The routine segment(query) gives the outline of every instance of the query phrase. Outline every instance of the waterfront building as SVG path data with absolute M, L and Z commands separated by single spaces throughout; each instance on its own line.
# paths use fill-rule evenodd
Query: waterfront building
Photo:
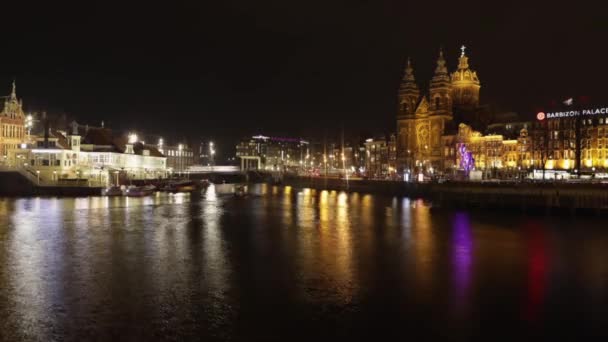
M 393 178 L 396 174 L 396 140 L 394 135 L 391 135 L 388 140 L 386 137 L 370 138 L 366 140 L 364 144 L 365 148 L 365 174 L 368 178 L 381 179 Z
M 533 146 L 532 154 L 534 160 L 533 164 L 535 168 L 551 170 L 579 171 L 587 173 L 598 171 L 605 173 L 608 169 L 608 110 L 600 111 L 594 111 L 586 109 L 568 110 L 568 113 L 575 113 L 570 116 L 551 115 L 555 113 L 539 113 L 531 131 Z M 577 170 L 577 159 L 581 168 Z M 578 146 L 580 150 L 576 151 Z
M 288 171 L 297 172 L 303 168 L 306 162 L 310 157 L 309 142 L 305 140 L 296 138 L 287 138 L 271 137 L 260 135 L 242 140 L 236 147 L 236 157 L 240 159 L 242 170 L 257 169 L 280 171 Z
M 31 142 L 9 152 L 9 165 L 17 168 L 37 177 L 39 181 L 48 183 L 66 181 L 84 180 L 91 184 L 106 186 L 110 184 L 122 183 L 136 179 L 154 179 L 167 177 L 166 159 L 156 146 L 130 140 L 126 137 L 114 135 L 109 128 L 82 126 L 73 121 L 71 131 L 51 129 L 46 125 L 45 132 L 34 137 Z
M 168 170 L 173 173 L 182 173 L 192 166 L 196 164 L 197 159 L 196 154 L 192 148 L 188 144 L 182 143 L 174 145 L 167 145 L 160 141 L 157 147 L 166 158 L 167 166 Z
M 10 150 L 16 149 L 26 140 L 26 116 L 23 110 L 23 105 L 22 100 L 18 99 L 16 93 L 16 85 L 14 81 L 12 84 L 12 90 L 9 96 L 7 96 L 4 102 L 4 106 L 0 115 L 0 164 L 6 164 L 8 156 Z

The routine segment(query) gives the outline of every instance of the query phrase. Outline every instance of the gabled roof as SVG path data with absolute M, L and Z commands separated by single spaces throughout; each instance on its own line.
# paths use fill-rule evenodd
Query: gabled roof
M 101 145 L 114 145 L 112 133 L 112 129 L 100 128 L 90 128 L 86 130 L 86 131 L 82 139 L 82 144 Z
M 428 110 L 429 106 L 428 102 L 425 96 L 423 96 L 418 105 L 415 112 L 416 115 L 421 115 L 428 114 Z
M 149 151 L 149 155 L 151 156 L 158 157 L 164 157 L 164 155 L 159 151 L 155 145 L 151 145 L 147 144 L 145 145 L 140 142 L 133 144 L 133 149 L 135 154 L 142 155 L 144 149 Z
M 57 130 L 53 129 L 51 131 L 50 129 L 49 135 L 53 136 L 53 137 L 57 138 L 57 145 L 59 145 L 58 147 L 64 148 L 65 149 L 69 149 L 69 146 L 68 141 L 65 135 L 61 132 Z

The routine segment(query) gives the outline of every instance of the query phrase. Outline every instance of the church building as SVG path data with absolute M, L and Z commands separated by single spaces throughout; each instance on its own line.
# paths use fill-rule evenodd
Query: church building
M 408 59 L 398 96 L 397 133 L 397 150 L 398 157 L 397 166 L 400 171 L 410 171 L 431 172 L 445 168 L 445 144 L 442 137 L 448 133 L 452 134 L 457 132 L 458 128 L 455 117 L 465 117 L 470 113 L 475 113 L 479 106 L 479 98 L 480 82 L 475 71 L 470 69 L 464 45 L 461 52 L 457 69 L 449 74 L 442 49 L 439 53 L 434 74 L 430 82 L 428 93 L 421 93 L 415 79 L 411 61 Z

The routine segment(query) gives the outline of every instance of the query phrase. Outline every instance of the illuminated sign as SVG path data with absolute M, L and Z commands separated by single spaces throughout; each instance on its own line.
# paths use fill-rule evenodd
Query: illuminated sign
M 550 112 L 546 113 L 540 112 L 536 115 L 537 120 L 541 121 L 545 119 L 564 118 L 583 116 L 608 115 L 608 107 L 602 107 L 600 108 L 585 109 L 579 110 L 575 110 L 555 112 Z
M 546 116 L 544 112 L 538 112 L 536 116 L 537 120 L 541 121 L 545 119 Z

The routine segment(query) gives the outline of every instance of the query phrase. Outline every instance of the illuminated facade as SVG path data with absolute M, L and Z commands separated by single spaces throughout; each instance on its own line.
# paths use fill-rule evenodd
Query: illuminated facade
M 25 115 L 22 106 L 22 101 L 17 98 L 16 93 L 16 85 L 13 81 L 11 94 L 6 99 L 4 103 L 4 107 L 0 115 L 0 163 L 5 164 L 10 150 L 17 149 L 20 144 L 24 142 L 26 138 Z
M 365 142 L 365 174 L 368 178 L 379 179 L 396 178 L 396 139 L 395 135 L 391 135 L 388 140 L 385 137 L 373 139 L 367 139 Z
M 599 115 L 587 116 L 561 117 L 544 118 L 534 123 L 532 160 L 534 167 L 540 169 L 544 167 L 549 170 L 563 170 L 574 171 L 576 167 L 577 151 L 577 120 L 579 120 L 578 134 L 580 141 L 580 171 L 593 171 L 600 170 L 605 172 L 608 168 L 608 114 L 600 113 Z
M 530 134 L 531 122 L 518 122 L 518 116 L 514 113 L 494 113 L 484 106 L 480 106 L 480 82 L 476 72 L 469 67 L 469 59 L 462 46 L 456 70 L 449 74 L 442 50 L 439 54 L 434 74 L 430 82 L 428 95 L 421 95 L 413 74 L 413 69 L 409 59 L 399 91 L 399 106 L 397 118 L 397 169 L 401 172 L 419 172 L 429 174 L 436 172 L 454 175 L 460 171 L 466 174 L 472 170 L 480 170 L 484 172 L 484 177 L 502 176 L 533 168 L 536 163 L 541 163 L 535 155 L 534 145 L 535 131 Z
M 166 157 L 167 167 L 171 172 L 181 173 L 187 170 L 192 166 L 195 165 L 195 153 L 192 148 L 185 144 L 169 145 L 165 145 L 160 142 L 157 146 L 158 150 Z
M 44 138 L 38 137 L 22 148 L 10 150 L 8 164 L 36 177 L 39 182 L 49 184 L 56 182 L 76 180 L 86 180 L 89 184 L 105 186 L 119 182 L 124 184 L 127 180 L 136 179 L 154 179 L 167 177 L 166 159 L 154 145 L 148 145 L 135 141 L 129 141 L 123 137 L 115 137 L 110 129 L 99 127 L 87 127 L 79 133 L 79 125 L 74 122 L 71 133 L 59 130 L 50 130 L 46 133 Z
M 474 169 L 484 171 L 487 176 L 495 176 L 515 173 L 531 166 L 531 139 L 526 128 L 522 128 L 516 138 L 511 138 L 498 134 L 488 134 L 484 135 L 479 132 L 472 129 L 471 126 L 461 123 L 458 129 L 458 133 L 452 141 L 444 147 L 444 154 L 446 158 L 446 165 L 453 170 L 464 170 L 463 151 L 470 153 L 472 160 L 472 167 L 468 171 Z
M 463 47 L 459 60 L 458 69 L 449 75 L 443 53 L 440 49 L 434 74 L 431 80 L 428 95 L 421 95 L 413 74 L 413 69 L 410 61 L 408 60 L 398 97 L 397 134 L 397 150 L 398 168 L 402 170 L 421 170 L 444 169 L 445 156 L 443 151 L 446 140 L 442 137 L 454 129 L 454 110 L 474 110 L 478 107 L 480 84 L 476 72 L 469 68 L 468 60 Z
M 307 165 L 312 165 L 309 142 L 301 139 L 272 137 L 258 135 L 242 141 L 236 146 L 236 157 L 240 159 L 242 170 L 257 169 L 262 169 L 280 171 L 293 171 L 298 170 Z

